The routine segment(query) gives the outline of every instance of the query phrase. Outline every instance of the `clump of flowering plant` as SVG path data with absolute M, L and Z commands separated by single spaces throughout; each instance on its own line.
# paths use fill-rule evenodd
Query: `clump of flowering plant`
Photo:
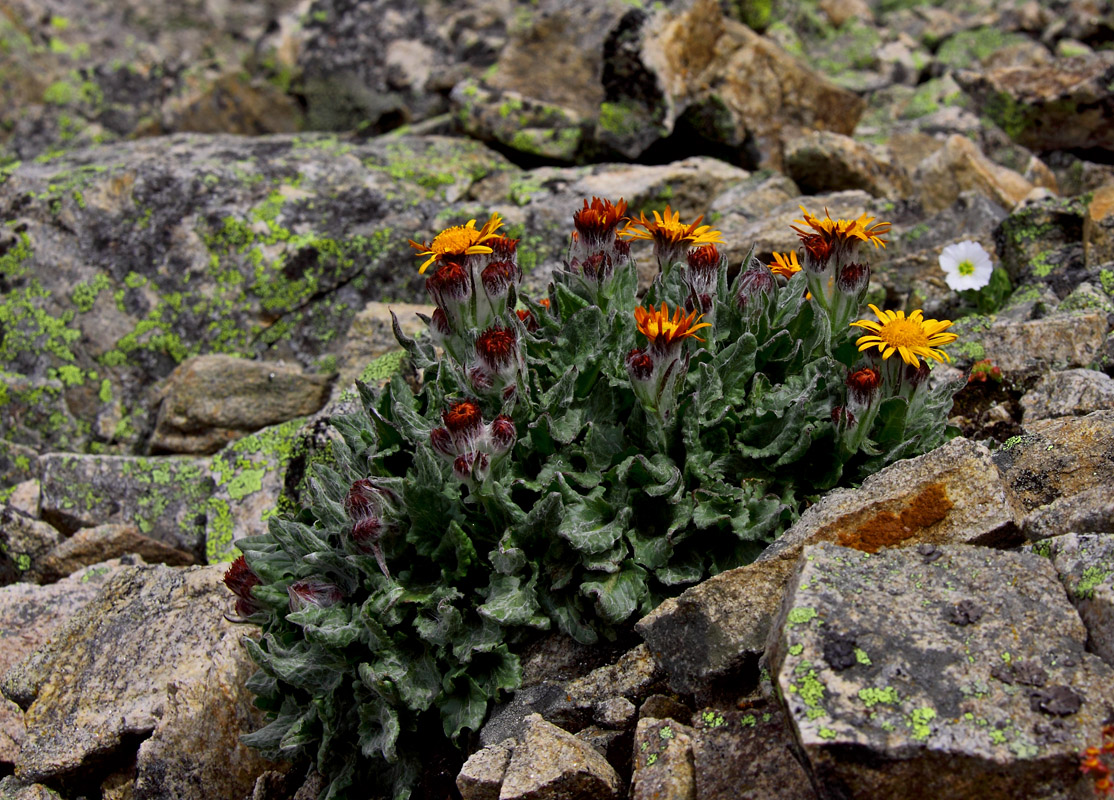
M 1107 762 L 1114 756 L 1114 725 L 1105 725 L 1102 730 L 1102 741 L 1100 745 L 1087 747 L 1082 755 L 1080 768 L 1083 773 L 1090 774 L 1093 779 L 1095 795 L 1109 795 L 1114 794 L 1114 781 L 1111 777 L 1111 770 Z
M 996 383 L 1001 383 L 1004 379 L 1000 368 L 989 359 L 984 359 L 974 363 L 968 378 L 968 383 L 985 383 L 989 381 Z
M 407 797 L 434 724 L 455 743 L 479 730 L 491 702 L 520 683 L 518 647 L 542 631 L 559 631 L 584 644 L 613 635 L 660 602 L 711 574 L 752 561 L 824 489 L 860 479 L 896 459 L 942 444 L 955 385 L 928 381 L 928 361 L 946 359 L 950 323 L 874 309 L 879 321 L 856 320 L 870 276 L 864 245 L 883 248 L 888 224 L 814 217 L 806 211 L 798 229 L 804 254 L 777 255 L 774 270 L 748 255 L 733 271 L 718 249 L 722 234 L 673 212 L 628 218 L 625 203 L 594 198 L 575 213 L 569 254 L 542 299 L 522 296 L 515 240 L 499 236 L 500 218 L 449 228 L 427 243 L 414 242 L 435 305 L 428 336 L 411 339 L 394 330 L 422 384 L 417 392 L 399 375 L 381 392 L 360 384 L 359 408 L 336 419 L 330 464 L 317 467 L 306 506 L 295 517 L 273 517 L 268 534 L 239 541 L 244 557 L 228 577 L 239 615 L 263 625 L 263 637 L 247 644 L 260 669 L 250 685 L 273 721 L 247 739 L 271 755 L 309 756 L 329 782 L 326 799 L 368 780 L 396 797 Z M 662 270 L 641 299 L 630 244 L 651 241 Z

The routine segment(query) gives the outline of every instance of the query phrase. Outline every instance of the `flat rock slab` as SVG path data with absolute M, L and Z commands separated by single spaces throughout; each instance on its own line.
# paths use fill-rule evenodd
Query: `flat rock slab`
M 982 346 L 985 358 L 992 360 L 1005 373 L 1018 377 L 1039 374 L 1053 369 L 1060 370 L 1089 366 L 1101 355 L 1108 330 L 1107 315 L 1101 311 L 1076 314 L 1058 314 L 1044 318 L 1020 322 L 999 320 L 980 333 L 973 333 L 970 338 Z
M 1034 545 L 1033 552 L 1049 556 L 1088 631 L 1088 646 L 1114 668 L 1114 533 L 1088 534 L 1069 533 Z
M 200 557 L 204 554 L 206 520 L 205 502 L 214 489 L 207 460 L 175 457 L 153 458 L 118 456 L 92 456 L 55 453 L 42 456 L 41 511 L 44 518 L 65 532 L 111 523 L 133 523 L 144 535 Z
M 255 670 L 239 639 L 253 630 L 227 622 L 223 615 L 230 605 L 222 582 L 223 566 L 170 568 L 157 565 L 123 569 L 104 585 L 102 592 L 56 632 L 49 644 L 7 674 L 2 688 L 6 696 L 25 707 L 26 734 L 14 774 L 24 781 L 46 781 L 83 770 L 140 737 L 144 739 L 136 754 L 133 798 L 182 798 L 241 797 L 250 794 L 255 779 L 268 764 L 238 738 L 261 723 L 244 684 Z
M 1083 417 L 1033 421 L 1024 425 L 1027 435 L 1008 440 L 994 453 L 994 461 L 1013 494 L 1026 512 L 1048 504 L 1062 497 L 1068 497 L 1093 488 L 1114 486 L 1114 411 L 1098 411 Z
M 1022 517 L 986 446 L 960 437 L 926 454 L 892 464 L 864 481 L 860 488 L 833 491 L 803 513 L 798 521 L 759 557 L 760 562 L 793 555 L 806 545 L 826 540 L 867 552 L 875 552 L 881 547 L 906 547 L 924 543 L 1003 544 L 1018 538 L 1016 524 Z
M 1089 369 L 1075 369 L 1050 373 L 1042 377 L 1032 389 L 1023 396 L 1020 401 L 1023 409 L 1025 422 L 1067 416 L 1080 416 L 1104 409 L 1114 409 L 1114 379 L 1102 372 Z
M 638 721 L 634 739 L 633 770 L 630 796 L 631 800 L 696 800 L 696 779 L 693 756 L 693 730 L 672 720 L 662 720 L 646 717 Z
M 656 661 L 667 674 L 670 686 L 680 693 L 694 693 L 710 681 L 742 668 L 750 661 L 755 662 L 764 651 L 771 624 L 779 609 L 781 595 L 796 563 L 790 557 L 759 562 L 724 572 L 705 581 L 666 601 L 637 623 L 636 627 Z
M 136 559 L 128 558 L 95 565 L 56 583 L 43 586 L 23 582 L 0 588 L 0 676 L 44 644 L 59 627 L 94 598 L 108 579 L 122 568 L 134 566 Z M 23 711 L 11 701 L 4 699 L 0 701 L 0 762 L 11 764 L 16 761 L 24 734 Z
M 1094 487 L 1068 496 L 1058 498 L 1052 502 L 1034 509 L 1022 520 L 1022 533 L 1029 542 L 1070 533 L 1102 533 L 1114 531 L 1114 497 L 1108 485 Z
M 130 554 L 138 554 L 147 564 L 162 563 L 172 566 L 184 566 L 194 564 L 195 560 L 191 554 L 140 534 L 138 528 L 132 525 L 109 525 L 82 529 L 60 543 L 45 555 L 35 570 L 36 576 L 44 582 L 60 579 L 91 565 Z
M 620 779 L 609 763 L 592 747 L 535 714 L 526 718 L 526 728 L 522 739 L 513 751 L 499 795 L 499 800 L 610 800 L 619 796 L 622 787 Z
M 959 798 L 1073 797 L 1085 784 L 1079 771 L 1079 752 L 1096 741 L 1114 700 L 1114 670 L 1085 650 L 1086 631 L 1049 561 L 1034 555 L 963 546 L 887 550 L 873 555 L 824 543 L 805 549 L 798 578 L 791 584 L 768 651 L 769 663 L 795 733 L 819 785 L 832 797 Z

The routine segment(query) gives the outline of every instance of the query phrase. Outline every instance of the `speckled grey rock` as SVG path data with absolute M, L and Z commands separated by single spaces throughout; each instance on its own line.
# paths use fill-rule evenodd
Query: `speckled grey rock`
M 253 431 L 318 411 L 328 399 L 332 376 L 305 373 L 299 366 L 282 362 L 254 361 L 220 354 L 193 357 L 181 363 L 169 376 L 161 392 L 161 402 L 149 446 L 154 453 L 210 454 L 218 450 L 233 440 Z
M 595 709 L 597 705 L 614 697 L 623 697 L 635 702 L 643 700 L 661 680 L 662 672 L 645 645 L 639 645 L 621 656 L 615 663 L 594 670 L 584 677 L 572 681 L 567 684 L 565 702 L 574 709 L 583 710 Z
M 0 676 L 44 644 L 59 627 L 94 598 L 107 580 L 122 568 L 132 566 L 143 561 L 131 557 L 92 566 L 57 583 L 44 586 L 28 583 L 17 583 L 0 589 Z M 4 698 L 0 703 L 0 762 L 14 763 L 19 755 L 19 747 L 24 735 L 23 711 L 10 700 Z
M 703 708 L 694 715 L 693 751 L 696 780 L 696 797 L 700 800 L 815 800 L 816 794 L 804 769 L 793 754 L 793 741 L 784 712 L 778 704 L 762 701 L 741 710 L 734 708 Z
M 994 454 L 994 461 L 1013 494 L 1026 512 L 1051 503 L 1061 497 L 1069 497 L 1092 488 L 1114 486 L 1114 411 L 1097 411 L 1083 417 L 1068 417 L 1036 421 L 1025 425 L 1026 435 L 1006 441 Z
M 605 729 L 623 729 L 634 720 L 638 712 L 635 704 L 625 697 L 612 697 L 597 703 L 593 711 L 593 721 Z
M 23 580 L 34 580 L 42 561 L 51 550 L 58 545 L 62 538 L 58 530 L 50 524 L 23 514 L 5 504 L 0 504 L 0 586 Z
M 693 800 L 696 796 L 696 779 L 693 760 L 693 732 L 691 728 L 669 720 L 643 718 L 638 721 L 634 739 L 633 768 L 630 796 L 631 800 Z
M 55 633 L 49 644 L 4 677 L 3 694 L 25 707 L 26 736 L 14 772 L 24 780 L 48 780 L 87 766 L 142 738 L 135 757 L 134 798 L 141 800 L 172 796 L 184 799 L 246 796 L 268 763 L 239 740 L 239 735 L 259 727 L 260 717 L 244 684 L 255 670 L 239 639 L 252 631 L 223 619 L 230 603 L 222 582 L 223 566 L 176 568 L 148 566 L 121 570 L 106 583 L 101 593 Z
M 1034 546 L 1034 552 L 1049 555 L 1071 599 L 1088 630 L 1088 647 L 1114 668 L 1114 531 L 1111 527 L 1106 533 L 1084 534 L 1071 533 L 1051 539 Z
M 1089 369 L 1075 369 L 1046 374 L 1020 400 L 1024 413 L 1023 422 L 1041 419 L 1068 416 L 1081 416 L 1097 410 L 1114 409 L 1114 379 L 1104 373 Z
M 1053 370 L 1060 370 L 1089 366 L 1100 356 L 1109 329 L 1106 313 L 1089 312 L 1077 314 L 1057 314 L 1045 318 L 1019 322 L 998 320 L 984 330 L 971 333 L 969 340 L 982 346 L 983 358 L 988 358 L 1006 373 L 1022 378 Z
M 535 714 L 526 718 L 524 735 L 513 751 L 499 795 L 500 800 L 610 800 L 619 796 L 622 786 L 619 777 L 611 766 L 595 749 Z
M 1021 526 L 1024 537 L 1030 542 L 1070 533 L 1100 533 L 1114 531 L 1114 498 L 1109 485 L 1101 485 L 1053 500 L 1050 504 L 1037 507 L 1024 518 Z
M 787 142 L 784 149 L 785 171 L 806 193 L 815 193 L 856 189 L 863 190 L 874 196 L 896 200 L 908 196 L 912 190 L 910 179 L 888 148 L 864 143 L 847 136 L 826 131 L 811 131 Z
M 161 563 L 171 566 L 186 566 L 196 563 L 192 555 L 164 543 L 142 535 L 134 525 L 110 524 L 79 530 L 56 546 L 46 554 L 35 569 L 36 578 L 44 582 L 57 580 L 93 564 L 130 554 L 136 554 L 149 564 Z
M 80 528 L 112 523 L 133 523 L 144 535 L 192 554 L 199 560 L 203 558 L 206 526 L 205 502 L 213 490 L 213 478 L 208 474 L 209 460 L 182 457 L 150 458 L 119 456 L 93 456 L 53 453 L 42 457 L 41 516 L 65 532 L 73 532 Z
M 456 779 L 456 785 L 461 794 L 463 800 L 498 800 L 500 789 L 514 748 L 516 743 L 514 739 L 508 739 L 497 744 L 486 747 L 472 754 L 463 765 Z
M 688 589 L 678 597 L 668 599 L 637 623 L 636 627 L 657 663 L 666 671 L 671 688 L 682 693 L 694 693 L 713 680 L 743 668 L 749 661 L 753 667 L 764 650 L 770 626 L 779 608 L 781 595 L 794 565 L 794 559 L 783 558 L 759 562 L 724 572 Z
M 959 437 L 921 456 L 892 464 L 865 480 L 860 488 L 834 490 L 804 512 L 798 521 L 759 557 L 760 562 L 796 554 L 805 545 L 823 540 L 873 553 L 881 547 L 906 547 L 927 543 L 1005 544 L 1019 538 L 1016 527 L 1022 514 L 985 445 Z
M 1034 555 L 958 545 L 888 550 L 872 555 L 824 542 L 806 549 L 770 641 L 769 664 L 798 740 L 824 796 L 908 798 L 936 797 L 1035 798 L 1075 798 L 1086 784 L 1078 769 L 1078 753 L 1098 737 L 1114 695 L 1114 670 L 1083 648 L 1087 633 L 1049 561 Z
M 0 780 L 0 800 L 62 800 L 62 796 L 48 787 L 40 784 L 22 782 L 10 775 Z

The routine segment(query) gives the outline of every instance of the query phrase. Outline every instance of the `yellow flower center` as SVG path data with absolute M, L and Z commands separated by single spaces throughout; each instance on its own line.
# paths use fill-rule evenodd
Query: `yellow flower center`
M 435 253 L 439 255 L 448 254 L 463 254 L 465 250 L 474 245 L 481 238 L 481 231 L 465 226 L 455 226 L 444 230 L 435 237 L 430 248 Z
M 920 321 L 906 318 L 893 320 L 882 326 L 878 332 L 877 336 L 895 348 L 902 347 L 912 348 L 928 346 L 929 342 L 924 330 Z
M 958 264 L 957 268 L 960 275 L 965 276 L 969 276 L 975 274 L 975 266 L 971 260 L 964 260 Z

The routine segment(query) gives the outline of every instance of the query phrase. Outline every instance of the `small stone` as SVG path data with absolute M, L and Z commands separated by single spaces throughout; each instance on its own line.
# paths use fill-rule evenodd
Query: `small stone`
M 486 747 L 472 754 L 466 761 L 456 779 L 456 785 L 461 794 L 463 800 L 498 800 L 500 790 L 515 744 L 515 739 L 508 739 L 498 744 Z
M 49 524 L 20 513 L 8 505 L 0 504 L 0 586 L 20 581 L 33 580 L 37 577 L 37 570 L 50 551 L 58 545 L 62 538 L 58 530 Z
M 36 571 L 43 581 L 57 580 L 87 566 L 131 553 L 138 554 L 147 564 L 162 563 L 172 566 L 185 566 L 196 563 L 191 554 L 140 534 L 134 525 L 111 524 L 91 528 L 81 529 L 52 549 L 41 561 Z
M 1058 716 L 1067 716 L 1077 713 L 1082 705 L 1082 700 L 1070 687 L 1062 685 L 1055 685 L 1039 691 L 1030 692 L 1029 699 L 1032 710 Z
M 668 695 L 656 694 L 645 699 L 639 709 L 639 718 L 672 719 L 685 725 L 692 725 L 692 710 L 680 701 Z
M 626 727 L 634 720 L 638 710 L 632 702 L 624 697 L 613 697 L 598 703 L 593 712 L 593 720 L 602 727 L 612 729 L 621 729 Z
M 607 761 L 592 747 L 535 714 L 526 717 L 524 737 L 514 749 L 499 794 L 500 800 L 608 800 L 618 797 L 622 786 L 619 776 Z
M 1106 185 L 1096 190 L 1089 205 L 1084 219 L 1083 230 L 1084 259 L 1087 266 L 1096 266 L 1114 262 L 1114 185 Z
M 1019 400 L 1024 410 L 1024 422 L 1067 416 L 1082 416 L 1097 410 L 1114 409 L 1114 378 L 1092 369 L 1073 369 L 1046 374 Z
M 630 800 L 693 800 L 695 796 L 695 778 L 692 749 L 692 730 L 673 721 L 644 718 L 639 721 L 635 732 L 633 753 L 634 765 L 631 784 Z

